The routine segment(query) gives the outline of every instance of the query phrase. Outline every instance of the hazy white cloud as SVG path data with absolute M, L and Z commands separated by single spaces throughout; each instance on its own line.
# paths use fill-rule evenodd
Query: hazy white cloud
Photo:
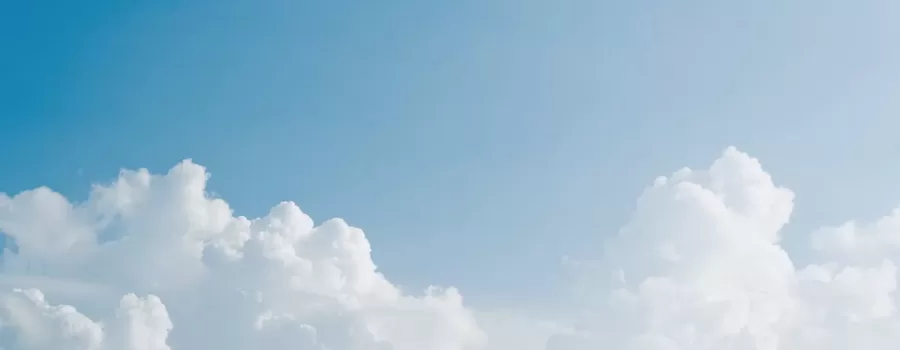
M 656 180 L 640 197 L 631 220 L 604 247 L 603 256 L 590 274 L 592 291 L 583 304 L 591 309 L 576 321 L 581 335 L 555 337 L 548 350 L 596 349 L 671 350 L 750 350 L 895 349 L 900 347 L 900 319 L 896 311 L 896 266 L 899 220 L 892 216 L 871 225 L 846 224 L 836 228 L 825 228 L 813 234 L 810 242 L 818 254 L 816 264 L 802 267 L 795 266 L 789 253 L 780 244 L 780 230 L 788 222 L 793 206 L 793 192 L 776 185 L 757 160 L 730 147 L 706 170 L 684 169 Z
M 782 228 L 791 217 L 794 193 L 777 185 L 756 159 L 730 147 L 705 170 L 684 169 L 658 179 L 640 195 L 634 213 L 617 235 L 610 235 L 599 260 L 583 265 L 581 310 L 558 322 L 542 322 L 516 312 L 476 312 L 465 308 L 458 290 L 434 288 L 412 295 L 400 290 L 375 269 L 364 233 L 336 218 L 317 225 L 293 203 L 281 203 L 257 220 L 234 215 L 226 202 L 206 194 L 206 169 L 187 160 L 163 175 L 150 175 L 146 170 L 123 171 L 114 183 L 95 187 L 87 201 L 77 204 L 44 187 L 12 196 L 0 195 L 0 230 L 16 240 L 18 252 L 5 251 L 0 269 L 0 349 L 205 350 L 292 349 L 329 350 L 532 350 L 844 350 L 854 348 L 873 350 L 900 348 L 900 315 L 897 310 L 897 266 L 900 255 L 900 210 L 872 224 L 851 222 L 809 234 L 813 265 L 797 266 L 790 252 L 780 244 Z

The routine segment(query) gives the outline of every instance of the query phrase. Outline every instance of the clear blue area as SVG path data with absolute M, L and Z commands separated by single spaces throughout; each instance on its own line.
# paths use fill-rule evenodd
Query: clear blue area
M 13 193 L 45 184 L 77 200 L 86 197 L 91 182 L 112 180 L 120 168 L 146 167 L 160 173 L 184 158 L 192 158 L 212 171 L 211 189 L 229 201 L 239 214 L 256 217 L 281 200 L 294 200 L 318 221 L 339 216 L 367 231 L 378 263 L 394 282 L 418 289 L 430 283 L 458 285 L 473 303 L 502 303 L 511 290 L 537 304 L 549 297 L 567 280 L 559 263 L 561 256 L 596 257 L 601 241 L 625 221 L 636 196 L 653 178 L 686 166 L 704 166 L 730 144 L 759 157 L 780 183 L 798 192 L 793 233 L 853 217 L 874 218 L 900 203 L 900 138 L 896 137 L 900 122 L 900 3 L 889 1 L 802 0 L 798 1 L 586 1 L 486 0 L 427 1 L 178 0 L 92 1 L 11 0 L 0 3 L 0 192 Z

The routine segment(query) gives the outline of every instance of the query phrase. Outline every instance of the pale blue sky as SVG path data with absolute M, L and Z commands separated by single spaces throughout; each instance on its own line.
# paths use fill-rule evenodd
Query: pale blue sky
M 798 193 L 792 234 L 851 218 L 874 218 L 900 203 L 900 120 L 900 20 L 900 3 L 893 1 L 483 1 L 183 1 L 12 1 L 0 5 L 0 192 L 14 193 L 45 184 L 73 198 L 85 198 L 91 182 L 112 180 L 119 168 L 147 167 L 160 173 L 184 158 L 192 158 L 212 171 L 211 190 L 228 200 L 239 215 L 258 216 L 282 200 L 294 200 L 318 221 L 340 216 L 368 232 L 375 260 L 394 283 L 418 288 L 431 283 L 458 286 L 474 304 L 503 305 L 511 289 L 528 302 L 554 298 L 565 282 L 560 256 L 595 257 L 603 238 L 622 224 L 641 189 L 655 178 L 684 166 L 705 166 L 730 144 L 759 157 L 778 182 Z

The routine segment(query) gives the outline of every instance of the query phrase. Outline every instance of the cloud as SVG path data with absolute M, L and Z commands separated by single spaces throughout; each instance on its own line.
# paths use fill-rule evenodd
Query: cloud
M 277 204 L 264 218 L 250 219 L 234 215 L 225 200 L 210 197 L 205 190 L 208 175 L 203 167 L 186 160 L 163 175 L 152 175 L 146 170 L 122 171 L 114 183 L 95 187 L 87 201 L 77 204 L 44 187 L 11 196 L 0 194 L 0 230 L 15 241 L 18 251 L 4 251 L 0 273 L 0 349 L 59 350 L 269 349 L 352 350 L 360 349 L 447 350 L 475 349 L 485 342 L 485 337 L 456 289 L 433 287 L 414 296 L 402 292 L 377 271 L 370 255 L 370 247 L 363 232 L 336 218 L 317 225 L 292 202 Z
M 616 235 L 609 235 L 599 260 L 580 264 L 579 310 L 555 322 L 538 321 L 519 310 L 496 312 L 467 309 L 457 289 L 433 287 L 413 295 L 400 290 L 375 268 L 364 232 L 336 218 L 317 225 L 293 203 L 279 203 L 263 218 L 250 219 L 234 215 L 226 202 L 206 194 L 206 169 L 187 160 L 163 175 L 152 175 L 146 170 L 124 171 L 110 184 L 95 187 L 87 201 L 75 204 L 46 187 L 11 196 L 0 195 L 0 230 L 15 240 L 17 250 L 3 252 L 0 270 L 0 349 L 199 350 L 297 349 L 306 350 L 541 350 L 798 350 L 895 349 L 900 347 L 900 318 L 897 294 L 897 268 L 900 255 L 900 208 L 874 223 L 849 222 L 810 233 L 808 266 L 797 266 L 792 252 L 781 244 L 781 235 L 792 214 L 794 193 L 777 185 L 755 158 L 729 147 L 707 169 L 684 169 L 658 179 L 639 196 L 633 214 Z
M 548 344 L 548 350 L 603 349 L 642 350 L 796 350 L 895 349 L 900 347 L 900 317 L 897 312 L 896 282 L 900 211 L 871 225 L 848 223 L 835 228 L 824 228 L 811 235 L 810 244 L 814 248 L 816 264 L 797 268 L 788 252 L 780 244 L 780 231 L 788 221 L 793 207 L 793 192 L 776 185 L 757 160 L 731 147 L 706 170 L 684 169 L 656 180 L 640 197 L 630 221 L 604 246 L 603 257 L 592 265 L 584 306 L 590 310 L 577 320 L 578 334 L 555 336 Z

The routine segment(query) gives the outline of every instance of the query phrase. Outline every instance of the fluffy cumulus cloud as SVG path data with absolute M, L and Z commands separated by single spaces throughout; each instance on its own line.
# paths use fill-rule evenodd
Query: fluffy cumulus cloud
M 780 244 L 781 232 L 791 216 L 794 194 L 789 190 L 776 185 L 757 160 L 731 147 L 706 170 L 683 169 L 667 177 L 660 177 L 640 197 L 631 220 L 603 247 L 603 256 L 592 269 L 584 304 L 588 311 L 578 318 L 574 334 L 554 336 L 548 343 L 548 350 L 616 349 L 627 350 L 794 350 L 900 349 L 900 315 L 897 311 L 897 260 L 900 256 L 900 211 L 870 225 L 851 222 L 834 228 L 824 228 L 809 235 L 812 265 L 796 266 L 789 251 Z
M 410 295 L 400 290 L 376 270 L 364 232 L 336 218 L 317 225 L 293 203 L 280 203 L 262 218 L 250 219 L 234 215 L 226 202 L 206 194 L 206 169 L 186 160 L 163 175 L 150 175 L 146 170 L 125 171 L 111 184 L 95 187 L 88 200 L 76 204 L 48 189 L 40 188 L 10 196 L 0 194 L 0 230 L 16 241 L 17 250 L 3 252 L 0 270 L 0 349 L 181 350 L 299 349 L 304 350 L 524 350 L 843 350 L 855 348 L 874 350 L 900 349 L 900 313 L 897 309 L 897 265 L 900 258 L 900 209 L 873 223 L 851 222 L 810 232 L 804 259 L 813 263 L 798 267 L 796 254 L 781 244 L 783 229 L 792 215 L 794 193 L 777 185 L 757 160 L 731 147 L 705 170 L 684 169 L 658 179 L 640 195 L 633 215 L 617 234 L 609 234 L 600 258 L 582 275 L 580 309 L 563 322 L 531 322 L 528 318 L 467 310 L 457 290 L 434 288 Z
M 317 225 L 294 204 L 287 202 L 275 206 L 265 217 L 253 219 L 235 216 L 225 201 L 211 197 L 204 191 L 208 176 L 205 168 L 186 160 L 163 175 L 152 175 L 147 170 L 125 171 L 111 184 L 95 187 L 87 201 L 75 203 L 44 187 L 11 196 L 0 194 L 0 230 L 16 242 L 16 249 L 3 251 L 0 272 L 0 349 L 9 350 L 210 350 L 289 349 L 330 350 L 458 350 L 479 348 L 486 340 L 456 289 L 430 288 L 414 295 L 402 292 L 377 271 L 371 258 L 369 244 L 362 231 L 337 218 Z

